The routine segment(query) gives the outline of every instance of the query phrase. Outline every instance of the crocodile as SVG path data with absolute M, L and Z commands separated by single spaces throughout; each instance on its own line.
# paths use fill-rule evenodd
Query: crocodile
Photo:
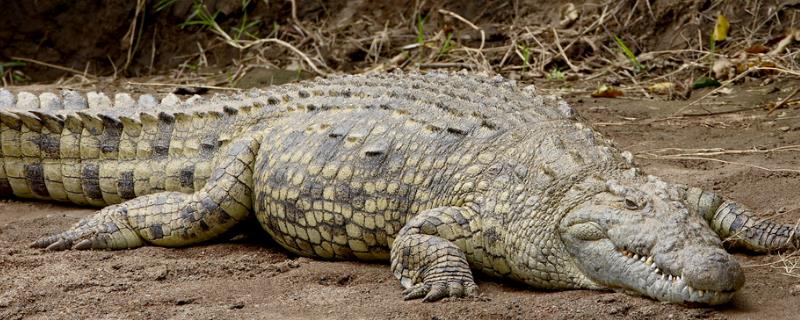
M 31 246 L 50 250 L 127 249 L 148 245 L 176 247 L 201 243 L 230 234 L 236 225 L 258 222 L 270 237 L 293 254 L 329 260 L 386 261 L 404 289 L 403 298 L 429 301 L 477 294 L 473 272 L 520 282 L 534 288 L 615 290 L 675 303 L 721 304 L 729 301 L 745 280 L 741 267 L 725 248 L 737 247 L 759 253 L 800 248 L 796 227 L 763 219 L 744 206 L 709 191 L 670 182 L 642 173 L 630 152 L 622 151 L 585 122 L 563 99 L 537 94 L 535 89 L 498 76 L 457 73 L 388 73 L 371 75 L 342 75 L 209 98 L 193 97 L 183 101 L 171 94 L 160 102 L 149 95 L 116 94 L 113 99 L 91 91 L 84 96 L 73 91 L 40 94 L 0 92 L 0 195 L 102 207 L 62 233 L 42 237 Z

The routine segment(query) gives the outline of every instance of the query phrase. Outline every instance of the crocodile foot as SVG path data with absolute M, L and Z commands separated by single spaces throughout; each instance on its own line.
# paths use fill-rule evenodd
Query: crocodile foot
M 423 301 L 428 302 L 436 301 L 446 297 L 465 297 L 478 295 L 478 286 L 472 280 L 458 279 L 452 279 L 452 280 L 429 282 L 431 283 L 419 283 L 407 289 L 403 292 L 404 300 L 423 298 Z
M 127 209 L 119 205 L 114 205 L 103 209 L 93 216 L 82 219 L 71 229 L 58 234 L 43 237 L 32 243 L 32 247 L 58 251 L 70 249 L 82 250 L 91 249 L 120 249 L 140 247 L 144 244 L 141 238 L 129 225 L 127 218 Z

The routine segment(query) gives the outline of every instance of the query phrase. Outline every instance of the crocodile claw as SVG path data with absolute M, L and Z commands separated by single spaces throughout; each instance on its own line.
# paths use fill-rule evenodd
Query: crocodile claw
M 31 244 L 31 247 L 55 251 L 59 251 L 71 249 L 79 250 L 96 249 L 116 249 L 133 248 L 143 245 L 143 241 L 126 223 L 125 211 L 119 207 L 111 206 L 98 212 L 95 216 L 85 218 L 80 221 L 71 229 L 58 234 L 42 237 Z
M 422 302 L 433 302 L 446 297 L 462 297 L 475 296 L 478 292 L 478 287 L 472 282 L 450 281 L 448 282 L 420 283 L 407 289 L 403 292 L 404 300 L 409 300 L 423 298 Z

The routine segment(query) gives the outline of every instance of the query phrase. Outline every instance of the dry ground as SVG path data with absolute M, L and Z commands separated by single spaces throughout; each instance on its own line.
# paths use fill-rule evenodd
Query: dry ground
M 42 203 L 11 201 L 0 202 L 0 319 L 33 318 L 117 318 L 134 319 L 159 318 L 372 319 L 631 318 L 635 319 L 700 318 L 743 318 L 796 319 L 800 306 L 800 270 L 798 257 L 735 255 L 746 270 L 747 284 L 729 305 L 713 308 L 665 304 L 620 293 L 591 291 L 542 292 L 491 279 L 480 278 L 481 298 L 427 303 L 401 300 L 401 288 L 386 265 L 316 261 L 290 256 L 257 229 L 231 241 L 181 249 L 148 247 L 118 252 L 47 252 L 27 248 L 27 244 L 39 236 L 66 228 L 93 210 Z M 777 214 L 775 218 L 786 223 L 800 220 L 800 204 L 797 197 L 800 182 L 800 151 L 743 152 L 712 157 L 733 163 L 692 160 L 646 159 L 662 148 L 721 148 L 727 150 L 762 150 L 800 144 L 800 111 L 780 109 L 776 116 L 767 117 L 763 109 L 695 117 L 669 118 L 674 112 L 686 106 L 687 102 L 632 99 L 592 99 L 585 93 L 574 91 L 566 97 L 596 128 L 616 140 L 621 147 L 637 153 L 645 171 L 671 180 L 707 187 L 746 204 L 762 214 Z M 733 95 L 708 99 L 686 111 L 691 113 L 722 112 L 747 108 L 785 96 L 796 83 L 781 83 L 768 86 L 738 85 Z M 769 170 L 751 167 L 746 164 L 761 166 Z M 672 153 L 697 153 L 685 150 Z

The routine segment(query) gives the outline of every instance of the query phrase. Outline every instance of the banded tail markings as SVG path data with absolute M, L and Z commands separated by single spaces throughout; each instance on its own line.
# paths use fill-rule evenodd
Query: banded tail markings
M 100 136 L 103 129 L 102 120 L 95 116 L 84 112 L 76 112 L 77 116 L 79 117 L 83 127 L 81 132 L 80 147 L 79 146 L 81 160 L 100 159 Z
M 35 196 L 25 180 L 25 165 L 23 159 L 21 143 L 21 135 L 22 122 L 17 115 L 5 110 L 0 110 L 0 149 L 2 149 L 5 177 L 14 195 L 24 198 L 31 198 Z
M 114 160 L 118 159 L 119 146 L 122 132 L 123 130 L 123 123 L 115 117 L 102 114 L 98 114 L 102 124 L 102 132 L 99 136 L 99 144 L 101 157 L 99 158 L 106 160 Z
M 151 114 L 142 112 L 144 113 L 140 113 L 141 128 L 138 141 L 136 145 L 136 159 L 143 160 L 153 159 L 153 152 L 152 141 L 155 140 L 158 133 L 158 121 L 157 117 Z
M 175 122 L 171 136 L 168 150 L 168 154 L 170 158 L 186 156 L 192 156 L 192 152 L 187 148 L 186 143 L 194 134 L 193 129 L 193 120 L 191 114 L 181 112 L 177 112 L 173 114 Z
M 157 133 L 155 139 L 151 141 L 154 156 L 158 158 L 165 158 L 169 156 L 169 152 L 174 126 L 175 128 L 175 116 L 169 113 L 161 112 L 158 115 Z
M 42 165 L 44 173 L 44 182 L 49 194 L 50 198 L 56 201 L 69 201 L 69 198 L 65 189 L 63 181 L 63 176 L 62 172 L 63 160 L 54 157 L 52 158 L 48 158 L 42 159 Z
M 124 116 L 120 116 L 119 119 L 123 124 L 123 128 L 118 147 L 118 159 L 122 161 L 127 160 L 133 160 L 137 159 L 137 148 L 139 141 L 143 141 L 140 138 L 142 130 L 142 123 L 137 119 Z

